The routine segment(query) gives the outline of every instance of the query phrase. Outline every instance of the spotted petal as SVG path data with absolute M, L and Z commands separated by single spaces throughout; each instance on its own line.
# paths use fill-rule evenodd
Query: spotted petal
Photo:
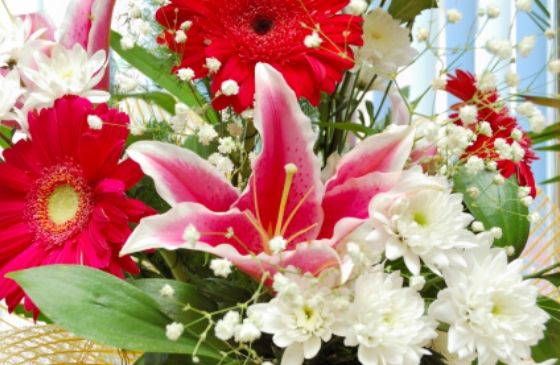
M 214 211 L 226 211 L 238 197 L 238 191 L 221 175 L 215 169 L 211 164 L 194 153 L 190 151 L 171 144 L 154 141 L 141 141 L 133 144 L 128 148 L 127 152 L 131 159 L 137 162 L 145 174 L 153 178 L 155 182 L 156 189 L 161 197 L 172 206 L 182 202 L 197 202 Z
M 236 205 L 240 210 L 250 210 L 259 220 L 264 228 L 272 234 L 277 234 L 278 219 L 285 228 L 282 233 L 286 238 L 297 234 L 297 242 L 316 238 L 323 217 L 320 203 L 324 190 L 320 177 L 320 164 L 313 151 L 314 136 L 309 118 L 301 111 L 295 94 L 289 87 L 278 71 L 266 64 L 258 64 L 256 68 L 256 81 L 255 125 L 262 139 L 262 151 L 253 163 L 253 172 L 246 190 Z M 294 164 L 298 167 L 287 197 L 285 212 L 281 218 L 279 212 L 287 174 L 284 167 L 288 164 Z

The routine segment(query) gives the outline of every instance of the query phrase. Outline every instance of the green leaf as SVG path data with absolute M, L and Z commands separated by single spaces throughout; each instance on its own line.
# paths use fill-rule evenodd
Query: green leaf
M 541 340 L 537 346 L 533 347 L 532 352 L 533 359 L 537 362 L 545 361 L 554 358 L 560 358 L 560 304 L 550 298 L 540 297 L 537 304 L 551 316 L 546 326 L 545 337 Z
M 549 281 L 552 285 L 556 286 L 557 288 L 560 287 L 560 272 L 556 272 L 558 273 L 549 274 L 542 277 L 542 279 Z
M 546 180 L 540 183 L 543 184 L 548 184 L 558 182 L 560 182 L 560 176 L 557 176 Z
M 535 104 L 542 106 L 556 108 L 560 108 L 560 98 L 554 97 L 535 96 L 529 95 L 522 95 L 523 98 Z
M 5 149 L 10 147 L 13 135 L 15 130 L 12 128 L 10 128 L 1 124 L 0 125 L 0 148 L 1 148 Z
M 205 102 L 204 98 L 193 86 L 189 87 L 189 83 L 181 82 L 168 71 L 161 68 L 162 63 L 160 59 L 142 47 L 136 46 L 131 49 L 124 50 L 120 45 L 121 35 L 115 31 L 111 31 L 111 38 L 110 43 L 113 50 L 126 61 L 152 80 L 161 87 L 170 93 L 183 103 L 194 108 L 202 106 Z M 217 113 L 212 109 L 207 114 L 209 121 L 214 123 L 218 121 Z
M 325 128 L 329 128 L 349 131 L 361 133 L 368 135 L 374 134 L 374 131 L 371 129 L 359 124 L 348 122 L 342 122 L 330 123 L 322 122 L 318 122 L 313 124 L 315 124 L 321 127 Z
M 469 175 L 464 169 L 460 169 L 454 177 L 454 187 L 456 191 L 463 193 L 466 206 L 475 219 L 483 223 L 486 229 L 494 227 L 501 227 L 503 234 L 502 239 L 496 240 L 494 244 L 501 247 L 512 246 L 515 248 L 515 256 L 519 255 L 523 250 L 526 244 L 529 232 L 528 209 L 520 200 L 517 196 L 518 186 L 515 176 L 510 177 L 501 187 L 492 182 L 496 173 L 485 172 L 474 175 Z M 466 193 L 469 187 L 477 187 L 481 194 L 475 198 Z
M 51 265 L 11 273 L 7 276 L 14 280 L 22 287 L 35 303 L 52 321 L 77 335 L 100 343 L 119 348 L 147 352 L 159 352 L 192 354 L 198 339 L 186 333 L 176 341 L 166 339 L 165 326 L 173 321 L 154 299 L 136 287 L 107 273 L 84 266 L 74 265 Z M 197 356 L 216 361 L 222 358 L 218 352 L 203 343 L 198 349 Z
M 155 91 L 155 92 L 140 93 L 130 94 L 126 94 L 114 95 L 113 97 L 119 100 L 127 98 L 135 98 L 143 100 L 150 104 L 156 104 L 166 111 L 171 114 L 175 114 L 175 107 L 176 102 L 174 97 L 168 93 Z
M 388 11 L 393 17 L 402 21 L 402 22 L 406 22 L 411 21 L 424 10 L 432 8 L 437 8 L 437 4 L 436 0 L 393 0 L 390 5 Z

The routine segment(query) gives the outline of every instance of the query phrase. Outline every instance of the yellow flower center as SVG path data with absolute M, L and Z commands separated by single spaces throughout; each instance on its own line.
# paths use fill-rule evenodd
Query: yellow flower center
M 62 225 L 76 217 L 80 203 L 80 197 L 77 191 L 72 186 L 65 184 L 55 188 L 48 199 L 47 206 L 48 215 L 51 221 L 57 225 Z

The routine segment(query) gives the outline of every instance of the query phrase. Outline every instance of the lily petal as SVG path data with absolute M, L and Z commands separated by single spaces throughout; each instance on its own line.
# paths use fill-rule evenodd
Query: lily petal
M 71 48 L 76 44 L 80 44 L 91 55 L 95 54 L 98 50 L 104 50 L 108 54 L 112 15 L 114 6 L 116 0 L 80 0 L 71 3 L 66 13 L 65 20 L 61 28 L 61 44 L 67 48 Z M 109 86 L 109 72 L 105 70 L 105 74 L 97 88 L 108 90 Z
M 401 172 L 372 172 L 372 173 L 356 178 L 349 179 L 340 185 L 335 186 L 326 192 L 322 205 L 325 216 L 319 238 L 330 238 L 338 221 L 344 218 L 351 218 L 366 219 L 368 216 L 368 207 L 371 199 L 379 193 L 391 190 L 397 183 L 401 176 Z
M 241 210 L 250 210 L 270 234 L 277 235 L 277 225 L 285 227 L 280 234 L 287 238 L 297 234 L 297 242 L 315 238 L 322 222 L 323 216 L 320 204 L 324 190 L 320 177 L 320 163 L 313 151 L 314 136 L 309 118 L 301 111 L 295 94 L 289 87 L 279 72 L 269 65 L 259 63 L 256 68 L 256 81 L 255 126 L 259 132 L 262 140 L 262 151 L 253 164 L 253 174 L 250 179 L 247 189 L 235 205 Z M 284 191 L 287 174 L 284 167 L 289 164 L 295 164 L 297 168 L 288 195 Z M 280 209 L 283 194 L 287 197 L 284 214 Z
M 130 158 L 139 164 L 144 173 L 154 179 L 157 192 L 167 203 L 173 206 L 183 202 L 197 202 L 214 211 L 226 211 L 238 197 L 239 193 L 223 176 L 219 174 L 211 164 L 194 153 L 190 151 L 171 144 L 154 141 L 141 141 L 133 144 L 126 150 Z
M 328 191 L 352 178 L 360 177 L 376 171 L 381 172 L 401 171 L 410 155 L 414 140 L 414 128 L 410 127 L 397 127 L 395 130 L 374 135 L 366 139 L 357 145 L 349 152 L 343 156 L 335 174 L 326 184 L 326 190 Z

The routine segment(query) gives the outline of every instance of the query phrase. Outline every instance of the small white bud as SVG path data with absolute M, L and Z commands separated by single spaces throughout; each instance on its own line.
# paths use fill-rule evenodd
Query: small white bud
M 455 24 L 462 20 L 463 16 L 463 14 L 457 9 L 451 9 L 447 11 L 447 19 L 449 23 Z
M 199 232 L 193 224 L 189 224 L 184 231 L 183 235 L 182 237 L 184 241 L 194 246 L 199 240 L 201 236 L 200 232 Z
M 230 79 L 223 82 L 222 82 L 221 86 L 221 90 L 224 95 L 229 96 L 237 95 L 239 92 L 239 86 L 237 82 L 234 80 Z
M 485 229 L 483 223 L 479 221 L 476 221 L 472 223 L 471 228 L 474 232 L 483 232 Z
M 276 254 L 286 249 L 287 245 L 287 240 L 285 239 L 281 236 L 276 236 L 270 240 L 269 243 L 269 247 L 271 251 L 275 254 Z
M 160 296 L 164 298 L 171 298 L 174 296 L 175 292 L 175 291 L 172 286 L 168 285 L 170 284 L 167 284 L 163 285 L 159 292 Z
M 180 29 L 184 31 L 188 31 L 192 26 L 192 21 L 188 20 L 185 21 L 180 24 Z
M 503 232 L 501 228 L 499 227 L 492 227 L 490 230 L 490 232 L 494 238 L 495 239 L 501 239 L 503 235 Z
M 213 272 L 215 276 L 217 276 L 227 278 L 232 272 L 232 264 L 228 259 L 222 258 L 224 259 L 215 259 L 211 260 L 210 264 L 210 268 Z
M 178 30 L 177 32 L 176 30 L 175 39 L 174 37 L 175 42 L 179 44 L 184 43 L 187 41 L 187 37 L 185 32 L 182 30 Z
M 178 70 L 177 71 L 177 75 L 180 80 L 185 81 L 189 81 L 193 80 L 195 76 L 195 72 L 190 68 L 182 68 Z
M 318 48 L 322 44 L 323 40 L 317 31 L 313 31 L 312 34 L 306 36 L 304 40 L 304 45 L 308 48 Z
M 493 181 L 496 185 L 500 186 L 504 185 L 505 181 L 505 180 L 504 176 L 500 174 L 496 174 L 493 179 Z
M 166 328 L 166 336 L 169 340 L 173 341 L 177 341 L 183 333 L 184 332 L 184 328 L 183 324 L 177 322 L 173 322 L 173 323 L 167 325 Z
M 99 117 L 96 115 L 88 115 L 87 120 L 88 125 L 91 129 L 96 130 L 101 130 L 103 126 L 103 120 Z

